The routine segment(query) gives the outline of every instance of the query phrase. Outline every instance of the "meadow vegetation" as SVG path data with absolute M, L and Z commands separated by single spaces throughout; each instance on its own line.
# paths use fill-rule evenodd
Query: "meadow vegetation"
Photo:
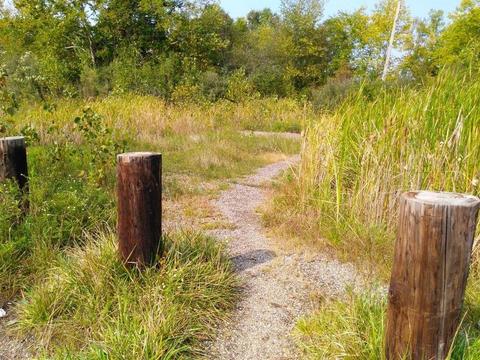
M 427 85 L 420 87 L 375 87 L 373 95 L 368 83 L 334 111 L 322 115 L 315 121 L 306 126 L 300 167 L 279 190 L 270 211 L 265 214 L 266 223 L 288 238 L 297 239 L 297 244 L 333 249 L 339 258 L 354 262 L 367 270 L 371 279 L 384 282 L 388 281 L 393 254 L 393 243 L 396 229 L 399 196 L 405 191 L 423 189 L 458 192 L 479 195 L 480 119 L 480 93 L 478 73 L 473 69 L 462 71 L 444 70 Z M 301 323 L 298 328 L 305 334 L 302 343 L 315 359 L 319 352 L 331 357 L 344 356 L 354 358 L 355 354 L 369 352 L 361 358 L 376 358 L 381 353 L 382 323 L 385 307 L 384 301 L 365 301 L 363 295 L 347 304 L 336 302 L 326 305 L 314 317 Z M 474 359 L 478 354 L 479 288 L 478 248 L 476 246 L 468 289 L 466 315 L 457 343 L 463 350 L 456 348 L 452 358 Z M 378 351 L 374 357 L 370 351 Z M 340 316 L 338 322 L 332 320 Z
M 247 16 L 233 20 L 216 1 L 78 0 L 0 0 L 0 136 L 23 135 L 28 139 L 30 211 L 23 215 L 18 206 L 23 196 L 10 181 L 0 184 L 0 302 L 16 320 L 9 330 L 17 336 L 33 336 L 35 354 L 45 358 L 111 359 L 124 358 L 161 359 L 197 357 L 214 324 L 226 316 L 235 298 L 236 279 L 222 247 L 200 232 L 167 231 L 167 256 L 143 273 L 123 268 L 115 253 L 115 155 L 123 151 L 153 150 L 163 153 L 164 218 L 173 225 L 192 224 L 199 218 L 206 218 L 199 230 L 231 225 L 214 220 L 208 202 L 232 179 L 301 150 L 302 158 L 298 171 L 289 172 L 277 186 L 271 207 L 264 214 L 265 223 L 289 245 L 330 252 L 342 260 L 355 262 L 377 284 L 387 283 L 391 265 L 399 195 L 406 190 L 427 189 L 480 194 L 480 76 L 480 0 L 463 0 L 447 20 L 441 11 L 432 11 L 425 20 L 412 17 L 407 6 L 402 7 L 395 28 L 393 60 L 387 67 L 387 81 L 380 81 L 398 0 L 379 0 L 371 12 L 362 7 L 323 18 L 323 0 L 283 0 L 278 14 L 269 9 L 251 11 Z M 308 358 L 380 359 L 383 355 L 385 296 L 377 288 L 342 299 L 325 299 L 314 314 L 300 321 L 295 332 L 298 344 Z M 452 354 L 453 359 L 480 359 L 480 249 L 476 241 L 464 317 Z M 251 136 L 244 131 L 304 132 L 303 145 L 289 138 Z
M 171 214 L 170 204 L 175 202 L 193 204 L 204 197 L 213 198 L 224 185 L 224 181 L 252 172 L 255 168 L 298 151 L 298 141 L 274 137 L 256 137 L 240 132 L 249 129 L 273 130 L 270 126 L 298 128 L 306 111 L 303 105 L 289 100 L 260 100 L 247 104 L 171 105 L 158 98 L 133 95 L 100 99 L 96 101 L 66 100 L 54 103 L 25 105 L 15 114 L 4 118 L 3 135 L 24 134 L 28 143 L 30 196 L 30 211 L 24 216 L 18 208 L 21 195 L 11 181 L 0 185 L 0 307 L 14 301 L 7 311 L 16 313 L 16 321 L 10 332 L 19 336 L 34 336 L 36 352 L 41 356 L 57 358 L 121 358 L 126 356 L 147 359 L 191 357 L 202 352 L 202 342 L 210 336 L 214 325 L 229 312 L 236 290 L 236 278 L 220 244 L 200 233 L 171 230 L 164 235 L 167 246 L 166 256 L 144 273 L 124 268 L 117 258 L 115 243 L 115 157 L 119 152 L 134 150 L 151 150 L 163 153 L 165 217 L 172 223 L 188 223 L 182 218 L 204 216 L 198 209 Z M 257 122 L 257 118 L 269 116 L 275 121 Z M 226 226 L 221 223 L 212 223 L 204 227 Z

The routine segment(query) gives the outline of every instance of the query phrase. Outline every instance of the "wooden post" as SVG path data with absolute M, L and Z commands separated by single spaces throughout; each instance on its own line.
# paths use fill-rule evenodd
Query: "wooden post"
M 0 181 L 4 181 L 7 179 L 15 179 L 21 190 L 27 190 L 28 186 L 28 170 L 27 163 L 26 146 L 24 137 L 9 137 L 5 138 L 0 138 Z
M 154 264 L 156 257 L 162 252 L 161 233 L 161 195 L 162 189 L 161 180 L 162 158 L 160 153 L 128 153 L 117 155 L 117 181 L 119 250 L 122 260 L 128 265 L 134 265 L 142 267 Z
M 29 206 L 29 202 L 26 196 L 28 193 L 28 173 L 27 158 L 25 138 L 20 136 L 16 137 L 12 137 L 0 138 L 0 182 L 10 179 L 15 180 L 19 187 L 21 196 L 19 200 L 19 206 L 23 214 L 27 213 Z
M 407 359 L 427 359 L 444 360 L 448 354 L 460 320 L 473 243 L 480 200 L 476 197 L 451 193 L 419 192 L 410 192 L 402 195 L 400 203 L 399 226 L 389 293 L 389 300 L 387 316 L 386 355 L 388 360 Z

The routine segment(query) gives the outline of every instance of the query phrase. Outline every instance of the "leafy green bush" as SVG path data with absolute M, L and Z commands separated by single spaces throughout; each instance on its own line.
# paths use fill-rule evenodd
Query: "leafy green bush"
M 351 96 L 357 92 L 359 87 L 358 83 L 353 79 L 329 79 L 326 84 L 321 87 L 311 89 L 309 96 L 312 103 L 315 108 L 321 110 L 332 110 L 339 106 L 344 101 L 350 96 Z
M 8 299 L 21 289 L 27 288 L 41 275 L 39 271 L 49 267 L 50 261 L 61 254 L 62 248 L 84 242 L 84 234 L 103 226 L 113 226 L 114 216 L 114 203 L 113 188 L 115 156 L 126 144 L 116 140 L 112 130 L 104 125 L 101 117 L 87 107 L 81 116 L 74 119 L 76 131 L 65 137 L 57 125 L 50 126 L 49 131 L 54 138 L 63 140 L 50 145 L 34 146 L 40 137 L 32 126 L 23 127 L 22 131 L 29 141 L 29 198 L 30 208 L 28 213 L 19 220 L 18 199 L 18 188 L 10 183 L 2 184 L 0 196 L 3 200 L 0 205 L 0 233 L 2 237 L 0 243 L 0 303 Z
M 246 77 L 245 69 L 242 68 L 234 72 L 229 78 L 227 84 L 226 99 L 235 102 L 243 102 L 249 99 L 255 98 L 259 96 L 250 80 Z
M 225 94 L 227 90 L 227 83 L 226 78 L 214 71 L 206 71 L 201 75 L 200 82 L 200 87 L 204 96 L 210 101 L 215 101 L 224 98 Z
M 180 60 L 174 56 L 160 58 L 155 61 L 146 62 L 142 62 L 139 54 L 134 51 L 125 51 L 109 65 L 111 75 L 112 87 L 115 93 L 131 92 L 154 95 L 169 99 L 176 85 L 180 82 L 182 73 Z
M 261 95 L 266 96 L 274 96 L 285 97 L 294 93 L 293 85 L 289 81 L 289 79 L 285 76 L 283 68 L 280 66 L 266 66 L 256 70 L 251 76 L 252 81 L 255 87 Z

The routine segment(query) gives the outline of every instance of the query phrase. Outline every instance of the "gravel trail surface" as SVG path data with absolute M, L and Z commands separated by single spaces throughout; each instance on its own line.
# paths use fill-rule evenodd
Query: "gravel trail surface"
M 11 313 L 8 308 L 6 311 L 6 316 L 0 318 L 0 360 L 26 360 L 31 358 L 31 354 L 29 352 L 29 345 L 30 339 L 25 339 L 22 341 L 13 337 L 9 336 L 6 328 L 8 323 L 13 320 Z
M 280 253 L 263 233 L 260 216 L 255 211 L 266 199 L 268 183 L 288 168 L 296 165 L 300 158 L 296 156 L 260 169 L 253 175 L 242 179 L 223 192 L 215 204 L 221 214 L 234 225 L 233 229 L 213 230 L 212 234 L 227 241 L 230 254 L 243 284 L 241 297 L 234 315 L 228 323 L 222 325 L 218 332 L 219 336 L 209 347 L 207 358 L 226 360 L 270 360 L 295 359 L 299 358 L 291 337 L 292 331 L 297 319 L 312 310 L 313 302 L 317 295 L 328 297 L 342 296 L 348 286 L 357 287 L 360 279 L 352 265 L 346 264 L 317 255 Z

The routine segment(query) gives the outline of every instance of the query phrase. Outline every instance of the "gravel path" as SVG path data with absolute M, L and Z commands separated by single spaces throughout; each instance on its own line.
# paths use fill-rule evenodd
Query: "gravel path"
M 289 139 L 301 139 L 301 134 L 297 133 L 289 132 L 276 132 L 256 131 L 251 131 L 245 130 L 247 131 L 241 131 L 241 134 L 245 136 L 269 137 L 275 137 Z
M 241 299 L 231 320 L 219 329 L 219 337 L 209 348 L 207 358 L 212 359 L 229 360 L 266 359 L 270 360 L 295 359 L 299 357 L 296 351 L 290 335 L 298 318 L 312 310 L 314 296 L 332 297 L 343 295 L 347 286 L 357 287 L 360 279 L 352 265 L 343 264 L 325 257 L 306 254 L 294 254 L 280 253 L 270 242 L 263 233 L 260 216 L 255 211 L 266 199 L 267 192 L 266 185 L 283 171 L 296 164 L 300 158 L 296 156 L 260 169 L 253 175 L 243 179 L 222 193 L 216 204 L 219 211 L 228 221 L 235 225 L 234 229 L 215 230 L 211 233 L 226 241 L 236 269 L 243 283 Z
M 23 360 L 32 359 L 28 349 L 29 347 L 30 339 L 24 339 L 22 342 L 18 339 L 11 337 L 7 335 L 7 329 L 6 329 L 8 322 L 13 320 L 11 312 L 7 308 L 7 316 L 0 318 L 0 360 Z

